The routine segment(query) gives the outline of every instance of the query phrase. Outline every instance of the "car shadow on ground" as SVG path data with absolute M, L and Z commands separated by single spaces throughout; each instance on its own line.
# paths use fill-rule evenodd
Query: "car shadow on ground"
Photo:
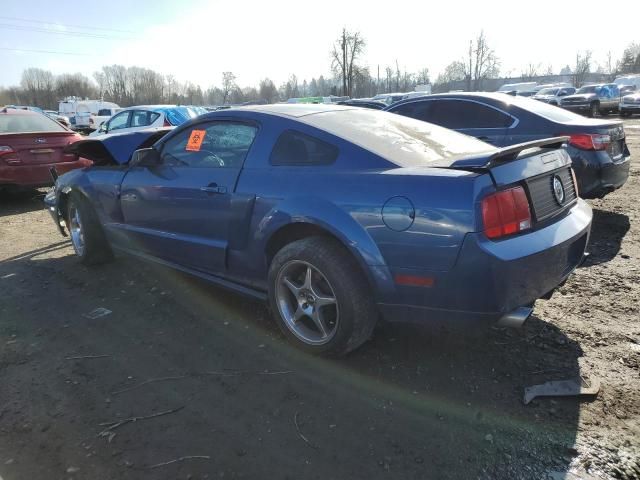
M 620 250 L 622 241 L 630 228 L 630 221 L 627 215 L 611 211 L 594 208 L 591 234 L 587 250 L 590 255 L 582 267 L 588 267 L 608 262 L 617 256 Z
M 12 215 L 16 215 L 44 209 L 44 205 L 43 200 L 46 193 L 44 189 L 37 190 L 33 189 L 11 190 L 4 190 L 0 188 L 0 217 Z
M 380 324 L 372 341 L 343 359 L 315 358 L 291 348 L 268 316 L 264 306 L 189 277 L 127 257 L 100 268 L 82 268 L 71 255 L 50 257 L 44 248 L 0 263 L 0 295 L 5 321 L 1 332 L 12 332 L 19 339 L 41 331 L 37 341 L 42 354 L 28 357 L 30 362 L 46 358 L 52 370 L 33 387 L 31 378 L 0 378 L 14 386 L 25 382 L 24 392 L 17 388 L 15 403 L 34 399 L 31 414 L 38 415 L 38 396 L 53 396 L 58 409 L 66 405 L 75 421 L 66 426 L 68 439 L 94 435 L 95 426 L 116 412 L 141 413 L 167 408 L 167 403 L 189 406 L 177 415 L 119 432 L 114 448 L 125 450 L 126 460 L 140 466 L 154 462 L 153 458 L 179 456 L 172 452 L 202 452 L 202 445 L 214 445 L 219 465 L 253 478 L 268 470 L 280 478 L 298 472 L 302 478 L 544 478 L 544 470 L 565 470 L 573 455 L 581 401 L 576 398 L 537 399 L 524 406 L 522 393 L 525 386 L 579 376 L 580 347 L 552 324 L 532 316 L 521 330 L 488 329 L 471 331 L 399 324 Z M 99 450 L 91 459 L 121 470 L 119 478 L 153 478 L 152 472 L 126 470 L 109 450 Z M 287 373 L 260 377 L 233 376 L 212 382 L 203 372 L 223 368 Z M 108 362 L 63 362 L 60 355 L 109 353 Z M 205 475 L 208 466 L 194 463 L 186 469 L 176 464 L 175 475 Z M 86 314 L 99 306 L 112 311 L 105 319 L 87 320 Z M 144 378 L 170 378 L 127 391 Z M 0 425 L 11 433 L 11 412 L 0 419 Z M 63 432 L 55 430 L 41 434 L 52 441 Z M 69 394 L 69 384 L 81 386 Z M 19 420 L 39 424 L 38 418 Z M 306 471 L 302 459 L 314 468 Z M 26 362 L 25 371 L 36 367 Z

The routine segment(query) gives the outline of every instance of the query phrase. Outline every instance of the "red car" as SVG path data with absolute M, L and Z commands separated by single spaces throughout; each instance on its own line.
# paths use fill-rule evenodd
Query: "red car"
M 34 188 L 53 185 L 53 180 L 50 170 L 53 166 L 58 174 L 62 174 L 73 169 L 89 166 L 92 162 L 72 154 L 63 153 L 63 149 L 68 145 L 82 139 L 82 136 L 66 128 L 43 114 L 26 110 L 16 109 L 6 107 L 0 110 L 0 188 L 7 187 L 29 187 Z

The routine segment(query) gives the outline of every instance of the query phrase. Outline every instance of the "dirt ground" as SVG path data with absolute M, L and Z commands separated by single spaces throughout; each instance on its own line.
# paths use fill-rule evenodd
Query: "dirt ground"
M 212 479 L 216 478 L 323 479 L 483 479 L 640 478 L 640 118 L 624 122 L 633 156 L 631 177 L 625 188 L 592 203 L 595 214 L 589 260 L 549 301 L 537 301 L 535 314 L 521 330 L 451 331 L 405 325 L 380 325 L 372 342 L 340 361 L 311 358 L 289 348 L 261 305 L 174 272 L 125 257 L 100 268 L 84 268 L 75 261 L 69 241 L 58 234 L 39 196 L 2 196 L 0 207 L 0 478 L 6 480 L 41 479 Z M 523 405 L 525 386 L 579 376 L 600 380 L 602 387 L 596 398 L 545 398 Z M 88 314 L 100 307 L 111 312 L 93 319 Z

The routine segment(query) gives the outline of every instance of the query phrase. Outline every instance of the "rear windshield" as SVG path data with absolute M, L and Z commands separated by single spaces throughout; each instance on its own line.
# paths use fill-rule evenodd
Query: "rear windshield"
M 426 166 L 446 167 L 465 156 L 488 153 L 495 151 L 493 147 L 474 138 L 425 122 L 391 113 L 364 109 L 347 109 L 343 110 L 334 110 L 302 117 L 302 121 L 360 146 L 401 167 Z
M 529 98 L 519 97 L 513 97 L 508 99 L 506 103 L 511 104 L 555 122 L 566 123 L 576 122 L 581 123 L 585 118 L 577 114 L 552 105 Z
M 7 133 L 20 133 L 43 132 L 58 132 L 67 130 L 58 123 L 46 116 L 41 114 L 26 115 L 10 114 L 0 114 L 0 134 Z

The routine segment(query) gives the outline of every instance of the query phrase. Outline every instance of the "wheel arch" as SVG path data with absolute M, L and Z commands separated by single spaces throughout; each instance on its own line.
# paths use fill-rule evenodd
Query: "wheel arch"
M 355 259 L 368 283 L 370 288 L 375 289 L 380 287 L 381 278 L 374 278 L 371 269 L 372 262 L 385 268 L 383 257 L 374 242 L 358 224 L 360 231 L 355 236 L 361 238 L 354 238 L 347 233 L 325 222 L 315 221 L 305 217 L 305 221 L 296 220 L 279 225 L 268 237 L 264 245 L 264 258 L 268 269 L 275 255 L 285 246 L 295 241 L 314 236 L 320 236 L 330 238 L 339 244 Z M 365 237 L 370 244 L 364 245 L 359 242 Z

